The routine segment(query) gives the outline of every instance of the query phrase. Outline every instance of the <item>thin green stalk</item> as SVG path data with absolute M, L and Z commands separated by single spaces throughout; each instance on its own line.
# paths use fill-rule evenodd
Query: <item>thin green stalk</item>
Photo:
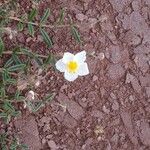
M 3 54 L 8 55 L 14 54 L 13 53 L 13 51 L 4 51 Z M 47 56 L 38 54 L 36 54 L 37 57 L 46 58 L 47 58 Z M 16 52 L 16 54 L 22 55 L 26 55 L 22 52 Z
M 9 72 L 9 74 L 14 76 L 18 76 L 18 74 L 13 72 Z M 0 73 L 2 73 L 4 69 L 5 68 L 0 68 Z
M 7 99 L 4 100 L 0 99 L 1 102 L 7 101 L 8 102 L 17 103 L 24 102 L 24 100 L 7 100 L 9 99 L 5 100 Z
M 25 21 L 22 20 L 16 17 L 13 17 L 9 16 L 11 17 L 6 17 L 0 16 L 0 18 L 6 18 L 16 21 L 27 24 L 31 24 L 35 26 L 49 28 L 57 28 L 70 27 L 70 24 L 62 25 L 48 25 L 44 24 L 36 23 Z

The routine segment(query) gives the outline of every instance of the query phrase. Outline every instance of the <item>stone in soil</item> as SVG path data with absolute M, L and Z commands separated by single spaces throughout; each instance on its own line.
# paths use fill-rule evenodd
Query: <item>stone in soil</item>
M 84 112 L 82 107 L 76 102 L 72 100 L 69 100 L 67 96 L 65 94 L 61 93 L 60 92 L 58 99 L 63 105 L 65 105 L 69 113 L 73 118 L 77 120 L 82 118 L 84 116 Z
M 150 87 L 145 87 L 146 93 L 148 98 L 150 98 Z
M 140 93 L 141 93 L 141 89 L 142 90 L 139 82 L 137 78 L 129 73 L 127 73 L 126 78 L 126 83 L 131 83 L 132 86 L 135 91 L 135 92 Z
M 128 29 L 130 29 L 135 33 L 140 35 L 141 37 L 147 30 L 148 32 L 148 26 L 145 21 L 144 19 L 139 12 L 135 11 L 129 16 L 125 15 L 123 21 L 122 21 L 124 29 L 130 30 Z
M 136 136 L 134 131 L 133 128 L 131 115 L 128 110 L 122 109 L 121 113 L 121 117 L 123 122 L 126 129 L 126 131 L 132 143 L 136 146 L 138 145 L 138 141 L 137 136 Z
M 121 51 L 119 46 L 110 46 L 109 49 L 110 50 L 110 54 L 111 56 L 110 57 L 112 58 L 110 58 L 113 63 L 115 64 L 120 62 L 122 57 Z
M 140 44 L 142 39 L 132 31 L 130 30 L 126 33 L 125 34 L 125 35 L 123 39 L 123 42 L 129 44 L 127 45 L 136 46 Z
M 114 80 L 117 80 L 124 76 L 125 72 L 125 70 L 122 66 L 121 64 L 113 64 L 115 65 L 110 65 L 108 68 L 107 74 L 108 76 L 109 77 Z
M 115 10 L 117 10 L 117 12 L 119 12 L 123 11 L 123 8 L 132 2 L 130 1 L 132 0 L 120 0 L 122 1 L 118 0 L 109 0 Z
M 139 132 L 140 138 L 143 144 L 150 147 L 150 127 L 148 123 L 146 121 L 142 120 L 141 122 L 140 129 L 140 134 Z
M 149 54 L 150 52 L 150 45 L 142 45 L 144 44 L 140 45 L 135 48 L 134 49 L 134 53 L 137 54 Z
M 104 115 L 101 111 L 97 110 L 93 110 L 91 113 L 91 116 L 94 117 L 99 118 L 97 119 L 102 120 L 104 116 Z
M 77 126 L 77 121 L 72 117 L 68 114 L 66 114 L 64 118 L 62 123 L 64 123 L 62 124 L 69 128 L 73 128 Z
M 119 102 L 118 104 L 117 100 L 113 100 L 112 109 L 114 110 L 118 110 L 119 108 Z
M 19 137 L 23 143 L 28 145 L 30 150 L 40 150 L 41 148 L 41 144 L 39 136 L 38 127 L 37 129 L 37 124 L 34 117 L 32 116 L 27 117 L 29 118 L 26 118 L 22 119 L 24 118 L 19 119 L 14 122 L 15 126 L 15 128 L 19 131 L 18 135 L 19 133 Z
M 150 74 L 146 74 L 145 76 L 141 76 L 139 77 L 141 85 L 141 86 L 145 87 L 147 87 L 145 86 L 150 87 Z
M 87 16 L 83 15 L 85 14 L 79 13 L 81 14 L 76 14 L 77 21 L 78 20 L 80 21 L 87 20 Z
M 148 60 L 149 60 L 147 56 L 144 54 L 137 54 L 134 60 L 135 64 L 136 62 L 137 68 L 138 66 L 144 75 L 149 69 Z
M 108 20 L 104 22 L 101 22 L 101 28 L 104 34 L 106 34 L 106 35 L 111 42 L 116 45 L 117 43 L 117 39 L 113 29 L 113 25 L 110 20 Z
M 48 141 L 48 145 L 50 149 L 51 147 L 51 150 L 55 150 L 59 149 L 59 148 L 53 140 L 49 140 L 51 141 Z

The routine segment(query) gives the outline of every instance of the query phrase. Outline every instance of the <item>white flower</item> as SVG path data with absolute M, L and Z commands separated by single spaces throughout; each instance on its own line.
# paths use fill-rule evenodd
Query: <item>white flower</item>
M 28 94 L 28 98 L 32 99 L 33 101 L 35 99 L 35 95 L 34 91 L 29 91 Z
M 79 76 L 83 76 L 89 74 L 89 71 L 87 63 L 85 62 L 86 58 L 86 52 L 84 51 L 82 51 L 80 52 L 75 55 L 72 54 L 68 52 L 65 52 L 62 59 L 58 60 L 56 64 L 56 68 L 61 72 L 64 72 L 64 76 L 66 80 L 70 81 L 74 81 Z

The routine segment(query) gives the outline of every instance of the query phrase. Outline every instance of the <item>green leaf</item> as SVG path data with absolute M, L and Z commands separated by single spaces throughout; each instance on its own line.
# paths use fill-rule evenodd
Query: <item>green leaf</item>
M 51 54 L 50 53 L 44 63 L 46 65 L 50 65 L 48 64 L 54 65 L 56 61 L 55 62 L 55 57 Z
M 17 27 L 19 31 L 23 31 L 24 25 L 22 22 L 19 22 L 17 25 Z
M 65 10 L 63 9 L 61 9 L 60 16 L 61 17 L 59 17 L 57 22 L 59 23 L 57 24 L 62 24 L 64 20 L 65 14 Z
M 29 99 L 28 101 L 27 99 L 26 104 L 30 111 L 32 111 L 34 113 L 38 111 L 41 107 L 45 106 L 46 102 L 47 101 L 43 102 L 45 101 L 33 102 L 32 103 Z
M 82 43 L 79 32 L 78 31 L 75 26 L 71 26 L 71 32 L 74 38 L 77 42 L 81 44 Z
M 44 63 L 46 65 L 50 64 L 52 59 L 52 55 L 50 53 Z
M 4 83 L 5 84 L 10 77 L 7 70 L 4 69 L 2 73 L 3 84 Z
M 17 83 L 16 79 L 10 78 L 8 80 L 7 78 L 7 83 L 15 85 Z
M 18 144 L 17 145 L 17 140 L 15 140 L 17 139 L 13 140 L 10 146 L 10 150 L 17 150 Z
M 34 31 L 35 33 L 33 25 L 30 23 L 28 23 L 28 31 L 31 36 L 34 37 Z
M 46 96 L 44 102 L 47 102 L 45 103 L 50 102 L 53 100 L 54 96 L 54 94 L 50 94 Z
M 7 117 L 7 113 L 2 112 L 1 114 L 0 112 L 0 118 L 6 118 Z
M 41 28 L 40 31 L 43 38 L 45 42 L 48 46 L 50 48 L 51 48 L 53 44 L 52 41 L 49 36 L 45 30 Z
M 16 71 L 20 70 L 23 70 L 24 69 L 26 65 L 24 64 L 18 64 L 13 66 L 12 66 L 6 69 L 10 72 Z
M 18 89 L 15 94 L 15 99 L 18 100 L 19 100 L 20 95 L 20 91 Z
M 38 110 L 44 106 L 45 105 L 41 102 L 37 102 L 39 103 L 34 104 L 32 110 L 33 113 L 37 112 Z
M 0 38 L 0 55 L 1 57 L 4 50 L 4 44 L 1 37 Z
M 33 53 L 27 49 L 23 48 L 21 48 L 20 51 L 24 53 L 26 55 L 30 57 L 34 57 L 34 53 Z
M 47 8 L 40 22 L 42 24 L 47 21 L 48 18 L 50 14 L 50 10 L 51 9 Z
M 17 117 L 21 115 L 21 111 L 14 111 L 10 114 L 12 115 L 10 116 Z
M 12 57 L 5 63 L 4 68 L 5 68 L 9 67 L 13 62 L 13 58 Z
M 13 104 L 9 103 L 11 102 L 5 101 L 3 107 L 3 109 L 10 112 L 14 112 L 15 110 L 14 106 L 11 105 Z
M 37 9 L 32 9 L 28 17 L 28 20 L 31 21 L 32 21 L 37 14 L 38 10 L 37 12 Z
M 12 57 L 13 59 L 16 64 L 21 64 L 22 63 L 18 56 L 14 53 L 13 52 Z
M 5 96 L 6 98 L 6 94 L 5 87 L 1 87 L 0 90 L 0 97 L 4 98 Z

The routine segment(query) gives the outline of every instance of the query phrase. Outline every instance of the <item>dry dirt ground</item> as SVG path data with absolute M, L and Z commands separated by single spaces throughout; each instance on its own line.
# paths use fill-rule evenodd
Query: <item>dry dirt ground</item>
M 83 47 L 79 47 L 71 37 L 69 30 L 56 29 L 55 31 L 47 30 L 54 38 L 55 43 L 53 49 L 47 49 L 38 35 L 36 38 L 28 38 L 25 31 L 16 36 L 16 41 L 11 40 L 7 46 L 8 48 L 17 42 L 21 45 L 29 47 L 37 53 L 46 54 L 50 51 L 57 54 L 67 51 L 74 53 L 85 49 L 88 53 L 92 53 L 95 57 L 88 56 L 87 61 L 90 71 L 90 75 L 79 78 L 74 82 L 66 82 L 61 73 L 52 71 L 36 92 L 40 94 L 51 92 L 55 92 L 56 96 L 51 103 L 34 115 L 27 113 L 17 120 L 11 123 L 12 130 L 18 134 L 24 143 L 28 144 L 31 150 L 150 150 L 150 0 L 42 0 L 40 4 L 40 12 L 42 13 L 45 8 L 50 7 L 52 14 L 48 21 L 53 22 L 58 14 L 58 10 L 63 7 L 67 10 L 67 14 L 71 15 L 78 26 L 83 40 Z M 20 5 L 25 10 L 29 10 L 31 3 L 29 0 L 20 0 Z

